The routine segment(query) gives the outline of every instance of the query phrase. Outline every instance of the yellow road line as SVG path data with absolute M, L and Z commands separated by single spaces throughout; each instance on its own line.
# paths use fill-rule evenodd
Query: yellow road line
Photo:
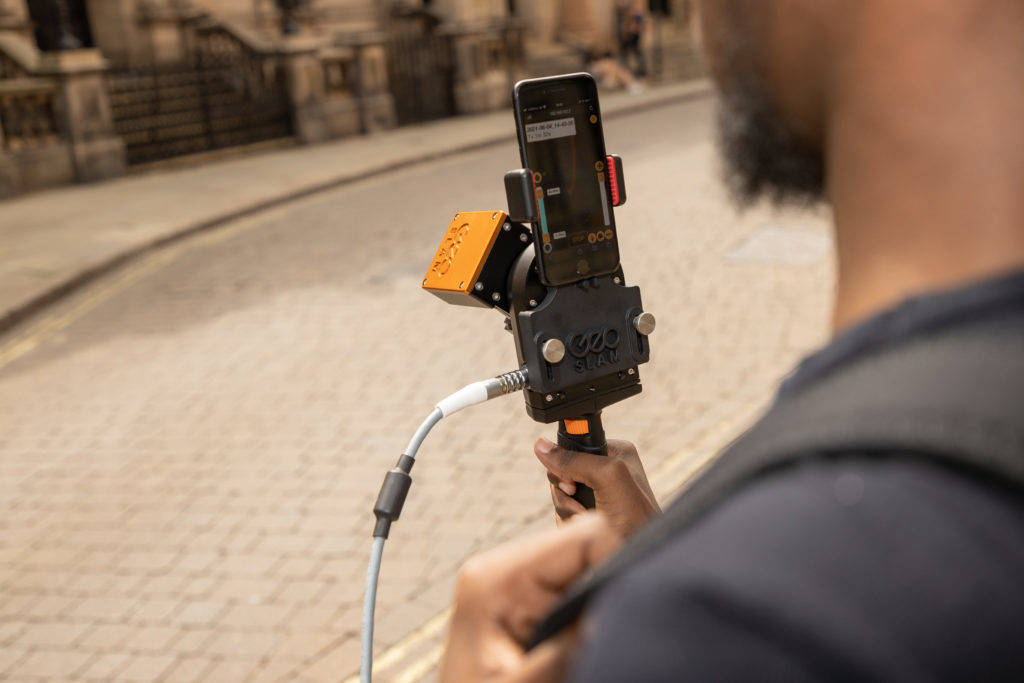
M 79 298 L 71 308 L 60 314 L 47 315 L 32 325 L 24 332 L 0 346 L 0 369 L 28 353 L 53 334 L 62 330 L 118 293 L 126 289 L 148 275 L 158 270 L 178 256 L 180 249 L 172 249 L 155 254 L 124 270 L 98 287 L 92 288 L 86 295 Z
M 653 469 L 650 477 L 652 484 L 665 490 L 673 491 L 679 489 L 709 464 L 714 456 L 723 449 L 725 442 L 737 434 L 743 426 L 746 426 L 765 404 L 764 400 L 758 399 L 747 403 L 732 413 L 731 419 L 723 419 L 700 437 L 696 449 L 682 449 L 659 464 Z M 671 481 L 664 481 L 676 467 L 691 460 L 680 476 Z
M 176 260 L 183 254 L 196 248 L 219 243 L 261 223 L 254 220 L 243 220 L 228 227 L 215 229 L 172 246 L 163 247 L 143 257 L 137 262 L 101 279 L 99 283 L 87 287 L 84 294 L 72 295 L 71 300 L 75 302 L 70 308 L 62 313 L 52 313 L 45 315 L 21 333 L 0 345 L 0 369 L 29 353 L 50 336 L 66 328 L 102 304 L 146 277 L 158 271 Z
M 422 626 L 404 639 L 390 648 L 378 658 L 374 660 L 375 667 L 387 668 L 400 661 L 408 651 L 427 638 L 432 637 L 445 628 L 452 611 L 451 606 L 433 617 Z
M 453 608 L 449 607 L 443 610 L 430 619 L 417 629 L 389 648 L 373 660 L 373 669 L 375 673 L 389 668 L 403 659 L 409 652 L 440 633 L 446 627 Z M 343 683 L 354 683 L 359 680 L 358 675 L 346 679 Z
M 424 656 L 402 671 L 394 677 L 394 683 L 414 683 L 422 678 L 439 665 L 443 654 L 443 646 L 440 644 L 433 648 Z

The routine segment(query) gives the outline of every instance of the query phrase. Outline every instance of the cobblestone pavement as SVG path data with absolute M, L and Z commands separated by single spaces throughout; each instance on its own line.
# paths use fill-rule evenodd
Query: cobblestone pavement
M 502 145 L 371 179 L 274 209 L 163 250 L 112 274 L 0 340 L 0 678 L 11 680 L 332 681 L 351 675 L 357 668 L 360 603 L 375 491 L 415 427 L 437 399 L 463 384 L 513 367 L 515 353 L 496 313 L 451 307 L 418 290 L 423 271 L 453 211 L 503 207 L 501 174 L 517 162 L 513 145 Z M 652 362 L 642 370 L 645 393 L 606 412 L 608 434 L 637 441 L 660 496 L 665 496 L 764 405 L 779 377 L 825 334 L 833 265 L 824 215 L 754 209 L 738 217 L 721 191 L 709 132 L 710 101 L 704 100 L 621 117 L 608 124 L 609 147 L 625 157 L 630 203 L 618 212 L 626 277 L 643 286 L 645 305 L 659 316 Z M 429 676 L 436 664 L 454 572 L 467 555 L 518 533 L 551 525 L 546 481 L 529 448 L 533 438 L 553 431 L 526 418 L 519 396 L 492 402 L 440 424 L 421 452 L 410 499 L 386 549 L 378 612 L 378 681 L 410 681 Z

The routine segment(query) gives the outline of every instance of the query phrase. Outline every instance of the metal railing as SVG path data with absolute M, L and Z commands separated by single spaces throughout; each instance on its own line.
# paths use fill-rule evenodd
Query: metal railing
M 39 72 L 39 54 L 30 43 L 16 36 L 4 35 L 0 41 L 0 148 L 10 152 L 37 148 L 58 142 L 62 139 L 63 128 L 58 116 L 59 85 L 56 78 Z
M 107 78 L 115 129 L 125 142 L 126 157 L 129 164 L 141 164 L 179 156 L 287 137 L 292 131 L 290 104 L 287 97 L 280 55 L 273 44 L 231 26 L 204 16 L 192 16 L 183 20 L 181 27 L 186 57 L 180 61 L 123 67 L 111 70 Z
M 23 67 L 13 58 L 1 51 L 0 52 L 0 80 L 4 80 L 18 78 L 24 78 L 29 76 L 28 71 Z
M 0 141 L 3 149 L 11 151 L 30 149 L 57 142 L 60 138 L 60 129 L 57 116 L 57 86 L 51 79 L 25 78 L 0 80 Z

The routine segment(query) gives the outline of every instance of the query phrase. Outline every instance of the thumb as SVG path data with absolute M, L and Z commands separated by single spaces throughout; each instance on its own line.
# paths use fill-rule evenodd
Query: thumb
M 563 448 L 542 437 L 534 445 L 535 454 L 542 464 L 553 474 L 564 480 L 578 482 L 594 488 L 601 467 L 607 463 L 607 457 L 572 451 Z
M 502 683 L 554 683 L 566 679 L 571 661 L 578 645 L 578 627 L 574 625 L 557 636 L 542 643 L 524 655 L 521 665 L 507 678 Z

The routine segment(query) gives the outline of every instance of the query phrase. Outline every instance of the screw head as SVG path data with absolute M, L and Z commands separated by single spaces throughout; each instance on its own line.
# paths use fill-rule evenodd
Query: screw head
M 483 290 L 484 286 L 482 282 L 477 282 L 474 287 L 475 290 L 479 292 Z
M 549 394 L 545 396 L 546 403 L 547 402 L 552 402 L 554 399 L 553 395 Z
M 530 299 L 528 303 L 530 307 L 535 307 L 539 304 L 538 303 L 536 299 Z
M 655 330 L 656 324 L 656 320 L 654 315 L 648 312 L 643 312 L 633 320 L 633 324 L 637 331 L 644 336 L 650 335 Z
M 619 276 L 615 276 L 613 279 L 613 282 L 618 285 L 622 283 L 622 281 L 620 277 Z
M 491 296 L 492 300 L 496 302 L 501 300 L 501 296 L 498 292 L 494 292 Z
M 511 225 L 509 222 L 505 222 L 503 226 L 503 230 L 507 232 L 511 230 Z
M 564 343 L 558 339 L 549 339 L 541 346 L 542 355 L 546 361 L 552 364 L 560 363 L 565 358 L 566 350 Z
M 528 236 L 524 233 L 520 233 L 519 237 L 520 241 L 524 243 L 528 241 Z
M 627 374 L 632 376 L 633 375 L 635 374 L 635 369 L 631 368 L 629 370 L 628 368 Z

